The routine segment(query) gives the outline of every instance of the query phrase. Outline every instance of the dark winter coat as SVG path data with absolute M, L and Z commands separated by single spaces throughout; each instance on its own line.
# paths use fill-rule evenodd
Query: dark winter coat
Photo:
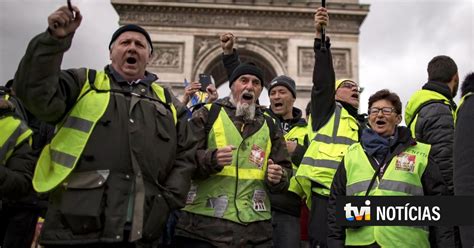
M 465 195 L 474 196 L 474 156 L 473 158 L 474 150 L 474 133 L 472 129 L 474 126 L 474 94 L 465 99 L 463 104 L 460 107 L 457 113 L 457 117 L 454 140 L 454 187 L 455 195 Z M 460 226 L 462 247 L 474 247 L 474 226 Z M 469 86 L 468 92 L 474 92 L 474 83 Z
M 130 94 L 111 93 L 107 109 L 96 125 L 74 170 L 68 178 L 69 186 L 73 182 L 90 182 L 78 184 L 76 188 L 58 186 L 51 192 L 48 210 L 41 238 L 41 244 L 82 244 L 108 242 L 121 242 L 124 238 L 124 230 L 130 230 L 131 240 L 149 243 L 159 238 L 170 210 L 183 207 L 186 194 L 189 189 L 191 176 L 194 170 L 195 140 L 188 126 L 185 108 L 171 93 L 173 103 L 176 107 L 178 121 L 175 126 L 171 110 L 135 95 L 142 94 L 155 97 L 150 84 L 158 79 L 155 75 L 147 72 L 146 78 L 137 83 L 130 84 L 107 65 L 105 71 L 110 80 L 110 88 L 136 93 Z M 15 76 L 14 88 L 27 109 L 40 119 L 55 124 L 62 120 L 74 105 L 79 94 L 86 80 L 86 68 L 78 69 L 60 70 L 63 54 L 71 45 L 73 35 L 60 39 L 53 38 L 48 32 L 43 32 L 31 41 Z M 101 172 L 109 170 L 105 183 L 97 185 Z
M 445 83 L 437 82 L 428 82 L 423 87 L 423 89 L 435 91 L 443 95 L 451 101 L 451 106 L 440 102 L 436 102 L 430 103 L 422 107 L 419 111 L 415 129 L 416 140 L 431 145 L 435 161 L 438 164 L 444 179 L 448 187 L 448 192 L 453 195 L 453 153 L 454 131 L 454 118 L 452 112 L 456 107 L 452 99 L 452 95 L 449 87 Z

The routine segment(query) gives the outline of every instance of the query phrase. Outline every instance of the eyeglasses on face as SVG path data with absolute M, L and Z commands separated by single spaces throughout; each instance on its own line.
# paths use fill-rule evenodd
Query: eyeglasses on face
M 348 81 L 344 81 L 346 82 L 341 83 L 339 87 L 340 88 L 350 88 L 348 89 L 357 88 L 355 89 L 359 92 L 361 92 L 361 88 L 356 84 L 352 82 Z
M 390 114 L 395 112 L 395 109 L 392 107 L 385 107 L 381 108 L 373 107 L 369 109 L 368 112 L 371 115 L 378 115 L 381 110 L 384 115 L 390 115 Z

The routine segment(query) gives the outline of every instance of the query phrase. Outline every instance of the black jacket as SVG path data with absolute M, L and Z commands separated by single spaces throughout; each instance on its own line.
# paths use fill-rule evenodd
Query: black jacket
M 35 160 L 32 149 L 27 139 L 20 143 L 15 145 L 11 154 L 7 160 L 1 162 L 6 156 L 7 149 L 11 144 L 15 144 L 16 140 L 9 141 L 8 138 L 4 144 L 0 144 L 0 148 L 5 148 L 0 150 L 4 154 L 0 154 L 0 205 L 2 200 L 14 200 L 19 199 L 32 191 L 31 182 L 32 175 L 34 170 Z M 0 108 L 0 118 L 13 117 L 19 119 L 17 115 L 15 114 L 13 109 Z M 5 100 L 0 98 L 0 101 L 7 101 Z M 4 104 L 0 104 L 1 106 L 5 106 Z M 1 210 L 1 204 L 0 206 L 0 212 Z
M 313 72 L 313 85 L 311 93 L 311 119 L 312 121 L 311 125 L 314 132 L 318 131 L 321 128 L 327 123 L 333 114 L 336 106 L 335 93 L 336 95 L 335 82 L 336 80 L 333 66 L 332 55 L 330 47 L 331 46 L 329 38 L 327 39 L 326 44 L 327 49 L 325 53 L 320 50 L 321 44 L 321 40 L 315 37 L 314 44 L 315 64 Z M 362 130 L 366 125 L 366 115 L 362 114 L 358 114 L 358 109 L 344 102 L 339 102 L 348 112 L 352 116 L 359 122 L 359 133 L 360 135 Z
M 281 212 L 292 215 L 298 217 L 300 216 L 301 208 L 301 197 L 295 193 L 291 191 L 286 192 L 281 194 L 270 194 L 270 197 L 272 206 L 272 210 Z M 302 111 L 297 108 L 293 108 L 293 119 L 285 120 L 281 117 L 274 114 L 271 109 L 267 109 L 267 113 L 273 117 L 277 122 L 281 130 L 285 133 L 289 132 L 292 128 L 297 127 L 307 127 L 307 122 L 302 117 Z M 295 149 L 291 156 L 292 163 L 298 166 L 301 162 L 303 158 L 307 148 L 309 144 L 309 140 L 307 134 L 304 139 L 304 145 L 297 144 Z
M 448 188 L 449 193 L 453 195 L 453 153 L 454 131 L 454 119 L 451 110 L 457 108 L 452 99 L 451 91 L 445 83 L 437 82 L 428 82 L 423 87 L 423 89 L 434 91 L 443 95 L 451 101 L 450 107 L 443 103 L 437 102 L 433 102 L 420 108 L 415 128 L 416 140 L 428 144 L 432 145 L 433 156 L 440 169 Z
M 474 151 L 474 133 L 472 129 L 474 126 L 474 96 L 472 95 L 465 99 L 464 103 L 460 107 L 457 113 L 457 117 L 454 140 L 454 187 L 455 195 L 467 195 L 474 196 L 474 161 L 473 157 Z M 474 226 L 460 226 L 461 236 L 461 240 L 463 247 L 474 247 Z M 470 87 L 470 92 L 474 92 L 474 82 Z
M 334 177 L 331 187 L 331 191 L 329 199 L 328 212 L 328 224 L 329 228 L 328 237 L 328 241 L 329 247 L 344 247 L 345 239 L 345 227 L 339 226 L 336 223 L 336 200 L 338 196 L 346 196 L 346 189 L 347 179 L 344 161 L 344 159 L 339 166 Z M 436 196 L 445 195 L 447 189 L 434 158 L 433 150 L 430 150 L 428 161 L 428 164 L 422 176 L 421 180 L 423 187 L 424 195 Z M 398 127 L 398 137 L 396 142 L 391 146 L 389 155 L 386 160 L 388 165 L 393 158 L 404 151 L 408 147 L 416 144 L 416 142 L 411 136 L 409 129 L 405 127 Z M 454 243 L 452 231 L 450 228 L 442 227 L 430 227 L 430 231 L 435 233 L 436 240 L 438 247 L 453 247 Z M 373 158 L 369 157 L 372 166 L 376 172 L 379 167 Z
M 178 123 L 174 124 L 172 113 L 164 104 L 129 94 L 110 93 L 110 99 L 105 112 L 96 125 L 73 172 L 67 179 L 67 187 L 60 185 L 52 191 L 41 238 L 42 244 L 80 244 L 122 241 L 125 228 L 131 229 L 130 236 L 135 240 L 143 237 L 140 241 L 149 243 L 159 238 L 163 226 L 166 221 L 169 211 L 183 207 L 185 198 L 190 186 L 190 181 L 195 165 L 195 140 L 188 125 L 185 107 L 170 93 L 170 97 L 177 109 Z M 86 80 L 86 68 L 78 69 L 60 70 L 63 53 L 70 47 L 73 35 L 60 39 L 53 38 L 48 32 L 43 32 L 31 41 L 15 75 L 14 89 L 28 110 L 40 119 L 54 124 L 60 121 L 73 107 Z M 155 97 L 150 84 L 158 78 L 153 74 L 147 73 L 146 78 L 135 84 L 129 84 L 107 65 L 105 71 L 109 78 L 111 88 Z M 104 179 L 104 183 L 99 183 L 100 179 Z

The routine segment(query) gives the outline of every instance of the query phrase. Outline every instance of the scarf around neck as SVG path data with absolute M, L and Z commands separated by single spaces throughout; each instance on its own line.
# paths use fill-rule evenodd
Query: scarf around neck
M 374 157 L 379 164 L 383 163 L 386 158 L 390 153 L 390 147 L 396 143 L 396 138 L 398 134 L 398 129 L 395 129 L 394 135 L 389 137 L 383 137 L 378 134 L 373 130 L 369 128 L 362 130 L 361 142 L 362 146 L 369 156 Z

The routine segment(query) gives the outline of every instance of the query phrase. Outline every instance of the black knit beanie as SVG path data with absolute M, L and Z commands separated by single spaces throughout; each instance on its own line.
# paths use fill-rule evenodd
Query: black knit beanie
M 137 32 L 143 34 L 147 40 L 150 46 L 151 50 L 152 53 L 153 51 L 153 47 L 151 39 L 147 31 L 141 27 L 137 25 L 133 24 L 128 24 L 126 25 L 125 25 L 116 30 L 112 36 L 111 40 L 109 44 L 109 51 L 111 48 L 111 46 L 116 39 L 123 33 L 129 31 Z
M 248 74 L 256 76 L 261 82 L 262 86 L 264 85 L 263 77 L 263 73 L 262 70 L 255 66 L 255 64 L 249 63 L 243 63 L 241 64 L 235 68 L 229 79 L 229 86 L 230 88 L 235 80 L 236 80 L 242 75 Z
M 292 94 L 295 99 L 296 97 L 296 88 L 295 81 L 291 78 L 287 76 L 283 75 L 275 77 L 271 82 L 268 90 L 268 94 L 270 94 L 271 89 L 277 86 L 283 86 L 287 88 Z

